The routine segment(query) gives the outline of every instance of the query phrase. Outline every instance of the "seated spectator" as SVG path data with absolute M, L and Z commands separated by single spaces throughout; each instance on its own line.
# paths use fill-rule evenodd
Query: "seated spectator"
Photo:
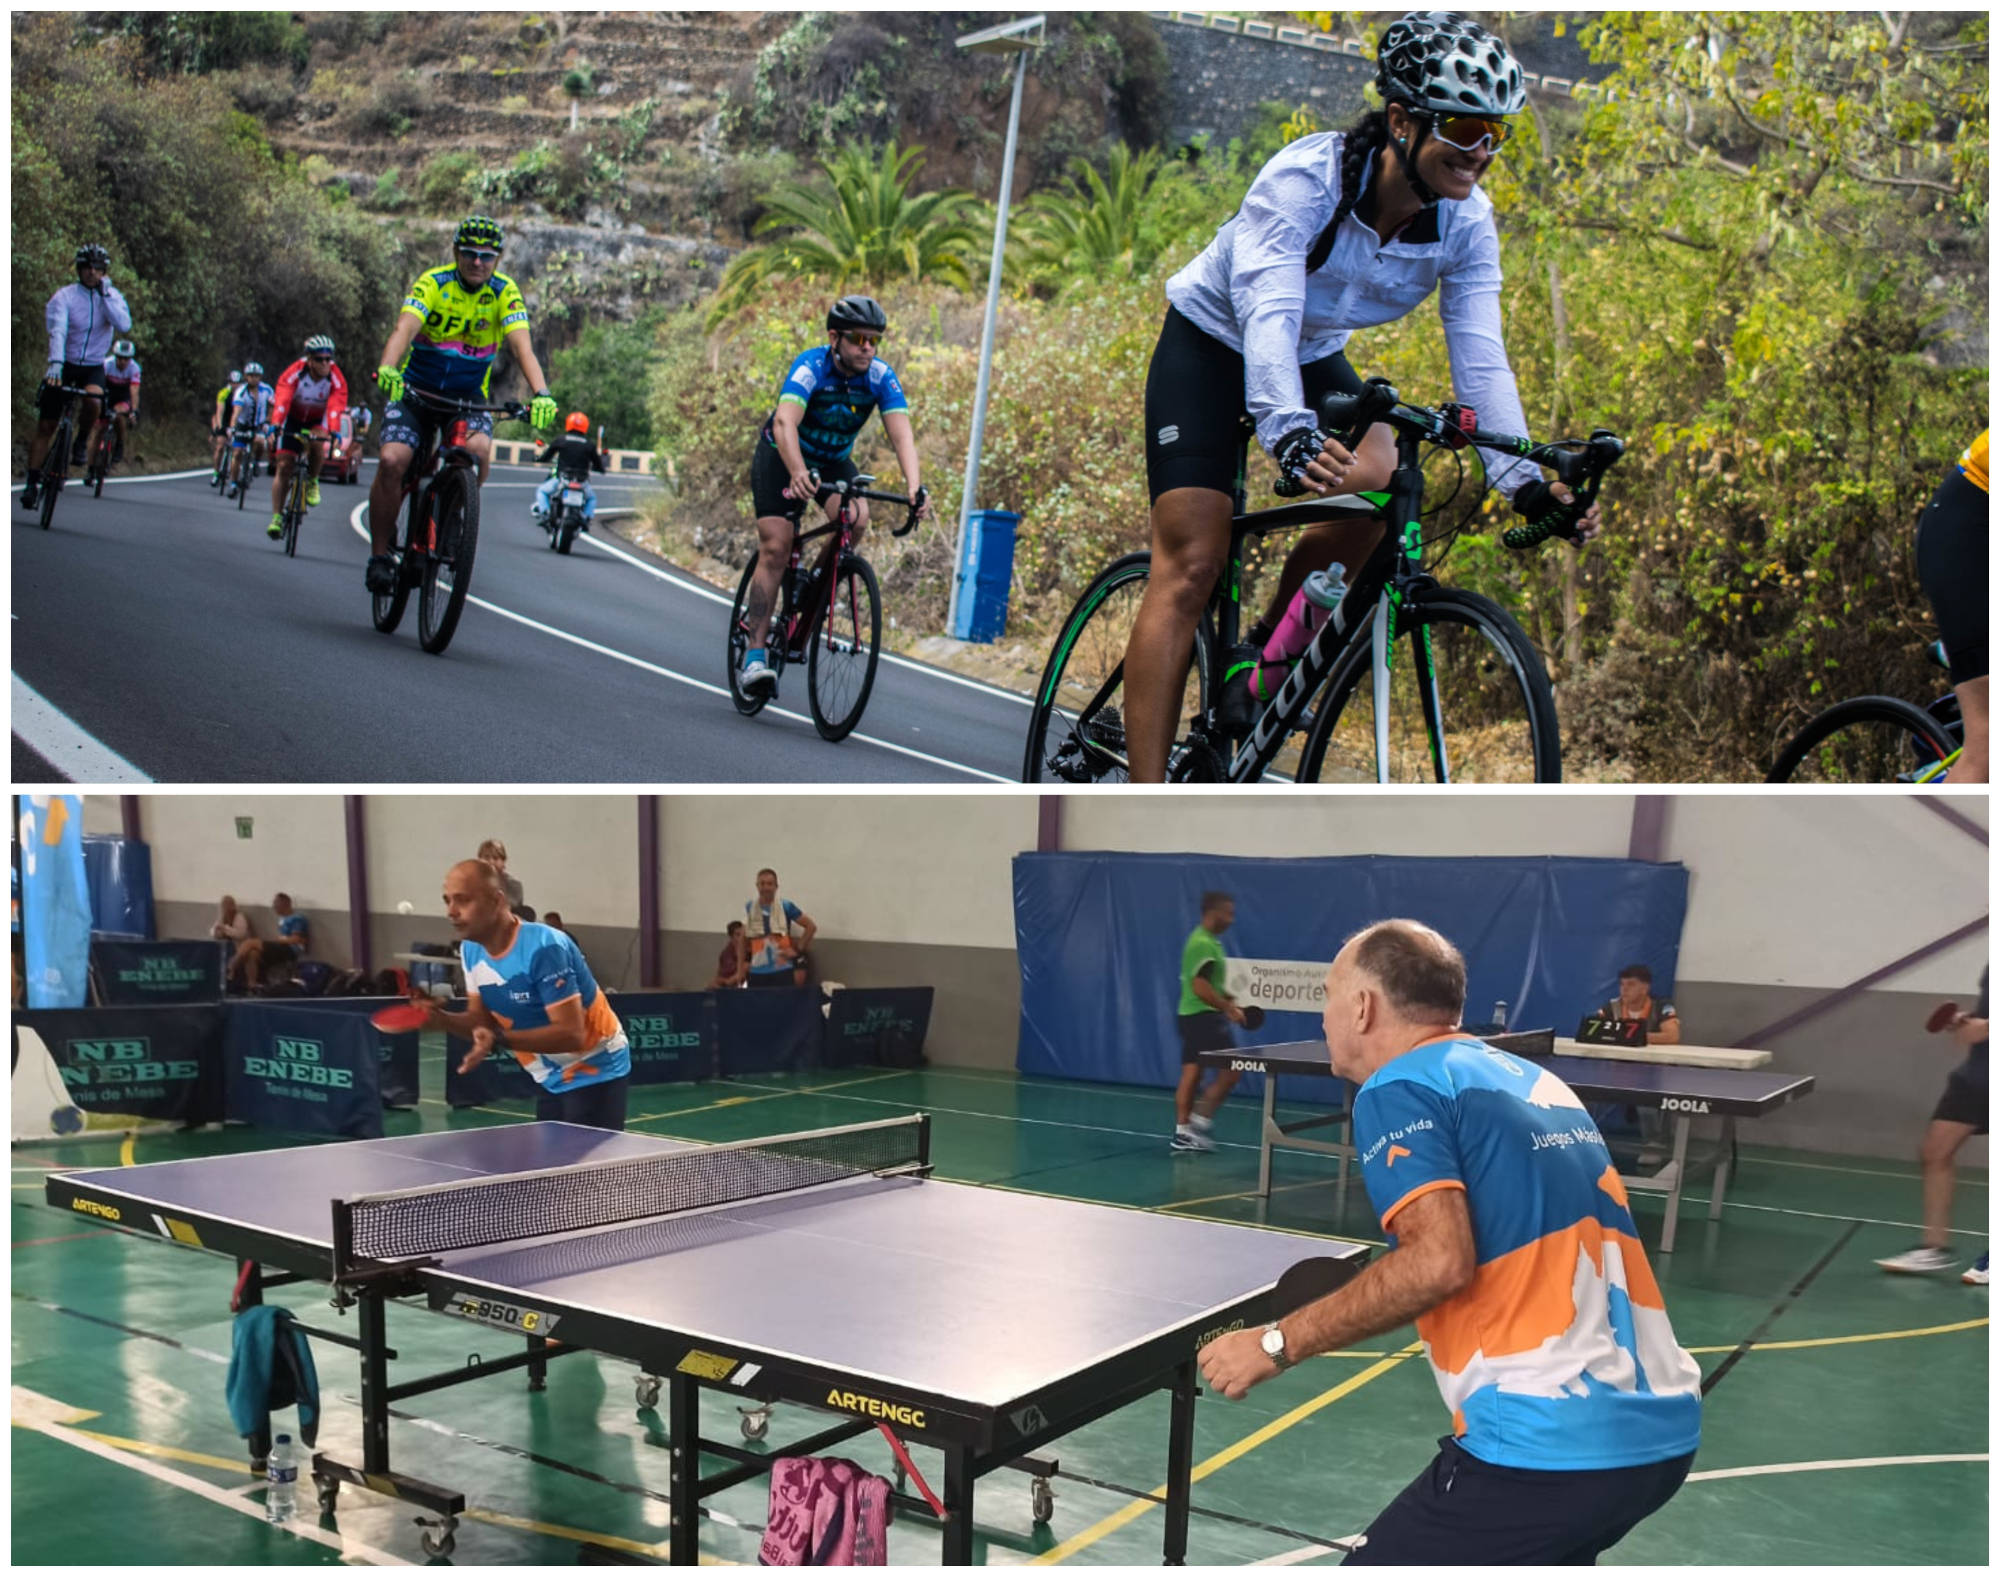
M 1618 996 L 1600 1010 L 1600 1016 L 1621 1021 L 1642 1021 L 1646 1024 L 1648 1042 L 1654 1044 L 1680 1044 L 1681 1030 L 1676 1010 L 1672 1002 L 1655 999 L 1651 993 L 1652 974 L 1648 966 L 1635 962 L 1621 969 L 1618 981 Z
M 310 927 L 306 917 L 296 912 L 288 894 L 280 892 L 274 895 L 272 907 L 277 918 L 278 940 L 267 942 L 252 937 L 240 943 L 230 966 L 230 977 L 246 991 L 255 991 L 263 981 L 264 969 L 275 970 L 282 976 L 289 975 L 292 966 L 307 954 L 310 944 Z
M 248 915 L 241 911 L 234 896 L 224 895 L 221 900 L 217 919 L 211 928 L 211 937 L 234 944 L 240 944 L 250 938 L 253 934 Z
M 507 871 L 507 851 L 503 842 L 497 839 L 488 839 L 479 846 L 477 857 L 490 863 L 499 871 L 510 905 L 518 911 L 525 898 L 522 882 Z
M 558 931 L 568 934 L 559 911 L 552 910 L 542 917 L 542 923 Z
M 516 918 L 525 922 L 536 922 L 537 914 L 534 908 L 524 903 L 510 905 Z
M 744 931 L 744 921 L 731 921 L 727 929 L 725 943 L 718 957 L 718 968 L 705 989 L 713 990 L 738 988 L 744 984 L 743 954 L 742 939 Z

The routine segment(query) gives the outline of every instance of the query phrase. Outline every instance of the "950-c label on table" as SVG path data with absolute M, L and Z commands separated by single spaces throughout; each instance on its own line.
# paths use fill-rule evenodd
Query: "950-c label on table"
M 553 1333 L 561 1316 L 501 1301 L 460 1292 L 451 1294 L 444 1307 L 445 1312 L 496 1328 L 533 1336 L 546 1336 Z

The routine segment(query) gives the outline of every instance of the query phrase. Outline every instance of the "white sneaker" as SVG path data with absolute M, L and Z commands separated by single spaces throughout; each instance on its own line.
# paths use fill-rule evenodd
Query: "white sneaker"
M 1894 1273 L 1927 1275 L 1944 1273 L 1958 1263 L 1950 1250 L 1920 1246 L 1893 1256 L 1878 1259 L 1874 1262 L 1881 1268 Z
M 739 674 L 739 687 L 746 695 L 775 692 L 778 677 L 761 655 L 753 653 L 747 657 Z
M 1970 1285 L 1988 1285 L 1990 1280 L 1987 1254 L 1983 1253 L 1977 1262 L 1961 1273 L 1961 1282 Z
M 1175 1151 L 1184 1152 L 1212 1152 L 1216 1147 L 1214 1139 L 1190 1126 L 1178 1128 L 1170 1141 L 1170 1148 Z

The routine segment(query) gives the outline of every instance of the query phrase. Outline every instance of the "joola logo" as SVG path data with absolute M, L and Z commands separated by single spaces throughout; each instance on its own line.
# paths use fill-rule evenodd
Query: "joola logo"
M 923 1410 L 866 1396 L 855 1392 L 835 1389 L 829 1392 L 825 1404 L 829 1408 L 896 1423 L 909 1428 L 921 1429 L 926 1427 L 926 1416 Z
M 1660 1107 L 1663 1111 L 1693 1114 L 1707 1114 L 1712 1110 L 1708 1101 L 1685 1098 L 1670 1098 L 1664 1098 Z

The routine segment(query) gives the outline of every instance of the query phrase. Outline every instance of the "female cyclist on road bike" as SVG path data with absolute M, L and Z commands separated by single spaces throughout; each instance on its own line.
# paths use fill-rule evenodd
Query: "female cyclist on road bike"
M 1293 493 L 1354 493 L 1387 487 L 1396 457 L 1389 428 L 1376 425 L 1353 453 L 1315 426 L 1319 398 L 1364 387 L 1342 350 L 1357 329 L 1400 319 L 1438 290 L 1456 393 L 1489 431 L 1527 432 L 1501 330 L 1499 245 L 1490 202 L 1478 185 L 1527 100 L 1519 67 L 1505 46 L 1479 26 L 1448 12 L 1409 13 L 1386 31 L 1379 50 L 1377 84 L 1386 106 L 1347 130 L 1299 138 L 1270 159 L 1207 249 L 1166 284 L 1170 309 L 1148 371 L 1144 415 L 1154 560 L 1125 661 L 1126 729 L 1132 781 L 1162 781 L 1196 622 L 1224 564 L 1243 427 L 1247 417 Z M 1359 528 L 1314 527 L 1302 536 L 1285 565 L 1271 610 L 1246 636 L 1267 639 L 1305 575 L 1336 560 L 1358 566 L 1379 536 L 1379 524 L 1365 520 Z M 1524 515 L 1571 496 L 1524 464 L 1487 452 L 1487 472 Z M 1599 526 L 1595 505 L 1573 529 L 1586 540 Z

